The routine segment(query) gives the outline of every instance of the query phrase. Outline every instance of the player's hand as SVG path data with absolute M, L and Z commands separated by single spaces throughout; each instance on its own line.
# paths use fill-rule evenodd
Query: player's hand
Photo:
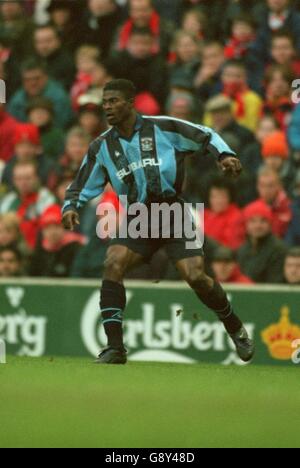
M 68 211 L 63 215 L 62 223 L 65 229 L 72 231 L 74 231 L 75 227 L 80 224 L 79 216 L 77 212 L 75 211 L 70 211 L 72 210 Z
M 228 156 L 220 162 L 220 166 L 222 170 L 225 174 L 231 175 L 235 177 L 238 177 L 241 173 L 243 169 L 241 162 L 237 159 L 238 158 Z

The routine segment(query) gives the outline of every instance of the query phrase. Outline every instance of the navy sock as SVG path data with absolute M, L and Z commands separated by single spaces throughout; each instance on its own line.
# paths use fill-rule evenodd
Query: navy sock
M 229 301 L 225 292 L 219 283 L 215 282 L 213 289 L 209 291 L 201 289 L 195 291 L 201 302 L 205 304 L 209 308 L 215 312 L 218 317 L 223 323 L 228 333 L 232 335 L 236 333 L 241 329 L 243 325 L 241 321 L 234 312 L 231 304 Z
M 114 348 L 124 348 L 123 339 L 123 331 L 122 327 L 123 321 L 123 315 L 126 305 L 126 292 L 124 286 L 112 281 L 104 280 L 102 285 L 101 294 L 101 300 L 100 304 L 103 323 L 108 340 L 108 346 Z

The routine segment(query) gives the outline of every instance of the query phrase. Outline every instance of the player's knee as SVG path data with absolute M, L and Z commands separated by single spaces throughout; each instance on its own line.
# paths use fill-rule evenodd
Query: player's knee
M 211 287 L 212 280 L 206 275 L 205 270 L 204 262 L 202 261 L 194 264 L 192 263 L 189 265 L 184 274 L 186 282 L 190 285 L 190 287 L 198 292 L 206 293 Z
M 205 273 L 204 269 L 200 268 L 196 268 L 196 269 L 191 270 L 188 275 L 187 280 L 188 284 L 190 285 L 192 289 L 199 291 L 206 291 L 209 287 L 208 278 Z
M 126 272 L 127 268 L 127 257 L 121 249 L 110 249 L 107 254 L 107 256 L 104 265 L 104 279 L 113 281 L 118 282 L 122 281 Z
M 125 269 L 124 263 L 120 260 L 112 260 L 111 258 L 107 258 L 105 265 L 104 278 L 109 280 L 118 282 L 122 280 L 123 280 Z

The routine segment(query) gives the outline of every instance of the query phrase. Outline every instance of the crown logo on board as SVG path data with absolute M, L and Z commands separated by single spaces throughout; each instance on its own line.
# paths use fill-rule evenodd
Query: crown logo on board
M 281 360 L 290 360 L 292 356 L 293 352 L 292 344 L 295 340 L 300 339 L 300 327 L 293 324 L 290 320 L 290 311 L 289 307 L 285 306 L 281 308 L 281 318 L 279 322 L 270 326 L 262 332 L 262 337 L 263 341 L 267 346 L 271 355 L 274 359 Z

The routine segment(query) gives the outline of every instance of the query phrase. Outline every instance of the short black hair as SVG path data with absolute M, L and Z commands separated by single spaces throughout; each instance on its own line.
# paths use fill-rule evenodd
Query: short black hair
M 247 69 L 246 65 L 244 61 L 240 59 L 231 59 L 227 61 L 226 61 L 223 68 L 225 69 L 230 67 L 234 67 L 239 68 L 242 70 L 246 71 Z
M 47 68 L 44 62 L 34 57 L 30 57 L 30 58 L 23 62 L 21 66 L 21 73 L 23 74 L 27 72 L 35 70 L 40 70 L 44 72 L 42 73 L 48 74 Z
M 290 31 L 285 28 L 281 28 L 273 33 L 272 36 L 272 42 L 273 44 L 275 40 L 284 38 L 289 40 L 293 47 L 296 47 L 296 45 L 294 37 L 291 33 Z
M 35 26 L 34 31 L 34 33 L 37 32 L 49 29 L 53 31 L 55 33 L 56 37 L 60 39 L 60 35 L 58 30 L 55 25 L 54 25 L 51 23 L 45 23 L 47 24 L 39 25 Z
M 294 247 L 289 249 L 286 255 L 286 258 L 300 258 L 300 247 Z
M 209 195 L 213 189 L 217 189 L 219 190 L 226 191 L 228 194 L 230 198 L 231 202 L 234 202 L 236 198 L 236 189 L 234 184 L 233 181 L 225 177 L 220 175 L 213 178 L 209 186 Z
M 257 29 L 257 23 L 255 19 L 251 14 L 245 13 L 238 13 L 232 20 L 232 25 L 237 23 L 240 22 L 244 23 L 248 25 L 254 29 L 254 30 Z
M 134 99 L 135 98 L 137 93 L 136 88 L 133 82 L 128 80 L 122 79 L 115 79 L 105 85 L 104 90 L 104 92 L 109 91 L 118 91 L 122 93 L 124 95 L 125 99 L 129 101 Z
M 140 27 L 134 26 L 132 30 L 130 36 L 137 35 L 144 36 L 148 36 L 153 38 L 155 36 L 149 27 Z
M 0 250 L 0 257 L 3 253 L 8 252 L 13 253 L 16 259 L 19 263 L 22 263 L 23 259 L 23 257 L 19 249 L 13 246 L 8 246 L 4 247 L 1 247 Z

